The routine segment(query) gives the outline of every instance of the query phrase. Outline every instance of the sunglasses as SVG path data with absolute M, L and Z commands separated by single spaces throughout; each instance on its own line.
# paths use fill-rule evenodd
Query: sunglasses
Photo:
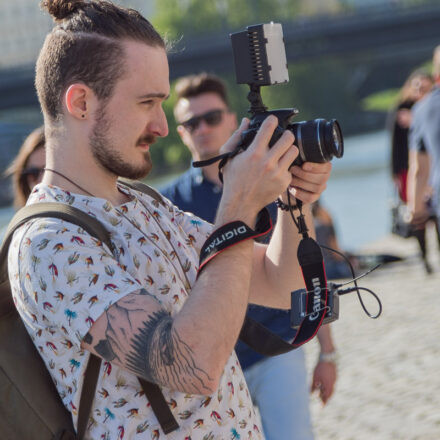
M 201 115 L 188 119 L 187 121 L 181 122 L 181 125 L 190 132 L 195 131 L 203 120 L 208 126 L 213 127 L 219 125 L 223 118 L 223 114 L 227 111 L 223 109 L 215 109 L 217 110 L 212 110 Z
M 44 168 L 35 167 L 31 167 L 22 171 L 21 176 L 21 177 L 28 178 L 26 177 L 31 177 L 36 180 L 39 179 L 44 172 Z

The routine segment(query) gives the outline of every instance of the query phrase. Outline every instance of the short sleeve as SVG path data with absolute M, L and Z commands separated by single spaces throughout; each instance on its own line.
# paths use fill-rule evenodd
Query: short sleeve
M 413 117 L 409 132 L 408 138 L 409 142 L 409 149 L 415 151 L 421 152 L 426 151 L 424 136 L 423 127 L 423 113 L 417 103 L 413 108 Z
M 15 302 L 19 311 L 28 327 L 35 329 L 53 327 L 63 332 L 69 340 L 79 344 L 93 323 L 113 304 L 128 294 L 138 290 L 141 286 L 129 273 L 122 268 L 106 246 L 78 226 L 56 219 L 38 219 L 31 224 L 27 224 L 14 234 L 12 246 L 19 249 L 17 260 L 17 252 L 9 252 L 9 274 Z
M 212 234 L 214 227 L 212 224 L 189 212 L 185 212 L 181 210 L 175 205 L 172 204 L 168 199 L 164 199 L 164 202 L 167 203 L 170 209 L 173 213 L 173 217 L 176 225 L 180 227 L 187 236 L 192 245 L 197 251 L 199 253 L 208 236 Z

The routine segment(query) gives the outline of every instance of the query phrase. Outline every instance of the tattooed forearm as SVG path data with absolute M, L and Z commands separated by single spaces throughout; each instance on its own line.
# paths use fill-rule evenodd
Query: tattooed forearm
M 187 385 L 191 384 L 199 389 L 209 391 L 204 382 L 210 377 L 195 365 L 193 353 L 190 347 L 181 340 L 173 328 L 171 316 L 164 311 L 159 311 L 152 314 L 133 337 L 130 352 L 127 357 L 127 363 L 132 371 L 152 382 L 166 384 L 171 387 L 183 388 Z
M 83 340 L 85 348 L 93 351 L 107 361 L 113 362 L 129 370 L 138 376 L 147 380 L 172 389 L 190 393 L 209 394 L 212 386 L 212 380 L 205 370 L 196 364 L 196 358 L 190 346 L 175 328 L 173 318 L 162 308 L 158 300 L 150 295 L 145 290 L 140 290 L 123 298 L 109 307 L 107 311 L 97 320 Z

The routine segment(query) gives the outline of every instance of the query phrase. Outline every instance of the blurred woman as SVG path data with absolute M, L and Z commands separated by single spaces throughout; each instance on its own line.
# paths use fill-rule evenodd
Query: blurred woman
M 412 73 L 401 88 L 399 103 L 392 114 L 391 122 L 392 146 L 391 166 L 392 170 L 392 177 L 401 201 L 406 205 L 407 201 L 408 158 L 409 156 L 408 143 L 408 136 L 412 118 L 411 109 L 416 102 L 423 98 L 426 94 L 430 92 L 434 84 L 432 77 L 427 73 L 420 71 Z M 411 235 L 417 239 L 421 253 L 422 259 L 427 273 L 433 272 L 427 259 L 426 250 L 426 221 L 417 225 L 413 225 Z M 439 231 L 437 229 L 437 236 L 440 243 Z
M 41 126 L 30 133 L 25 140 L 13 162 L 6 171 L 6 175 L 12 175 L 14 195 L 14 208 L 18 209 L 25 205 L 28 198 L 34 186 L 42 180 L 45 164 L 45 146 L 44 127 Z
M 391 164 L 393 180 L 397 188 L 399 196 L 405 204 L 407 201 L 407 184 L 408 162 L 408 140 L 409 128 L 411 124 L 411 109 L 414 104 L 428 93 L 433 88 L 433 79 L 428 73 L 417 71 L 410 75 L 402 87 L 400 93 L 399 101 L 396 108 L 391 114 L 391 133 L 392 151 Z

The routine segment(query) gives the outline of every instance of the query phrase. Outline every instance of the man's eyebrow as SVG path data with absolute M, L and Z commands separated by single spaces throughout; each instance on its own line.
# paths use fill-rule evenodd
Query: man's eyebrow
M 159 98 L 165 100 L 167 100 L 168 99 L 170 95 L 169 94 L 167 95 L 163 93 L 158 92 L 156 93 L 149 93 L 139 96 L 138 99 L 144 99 Z

